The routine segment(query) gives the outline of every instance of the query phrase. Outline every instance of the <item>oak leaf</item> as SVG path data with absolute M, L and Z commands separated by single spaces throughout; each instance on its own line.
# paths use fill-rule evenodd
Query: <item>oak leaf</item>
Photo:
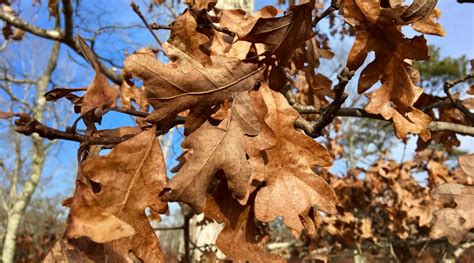
M 75 240 L 71 243 L 66 239 L 59 239 L 55 244 L 50 250 L 42 262 L 47 263 L 55 263 L 59 262 L 64 263 L 71 263 L 80 262 L 89 263 L 107 261 L 106 256 L 104 256 L 104 249 L 102 244 L 98 244 L 84 239 L 79 240 Z
M 413 29 L 421 33 L 429 34 L 432 35 L 445 36 L 446 32 L 445 31 L 440 24 L 435 22 L 435 19 L 439 20 L 441 15 L 441 11 L 437 8 L 435 8 L 430 15 L 422 19 L 417 21 L 412 24 Z
M 346 21 L 358 30 L 357 36 L 348 58 L 348 68 L 355 70 L 362 66 L 369 52 L 375 51 L 375 59 L 362 70 L 358 86 L 359 93 L 365 92 L 377 82 L 381 80 L 382 86 L 368 95 L 369 101 L 365 108 L 366 112 L 382 115 L 386 120 L 393 119 L 397 137 L 403 138 L 409 133 L 420 134 L 422 139 L 426 141 L 431 137 L 428 127 L 431 117 L 412 107 L 422 93 L 422 89 L 415 86 L 411 78 L 413 67 L 405 60 L 409 59 L 418 60 L 425 60 L 429 58 L 429 49 L 423 36 L 416 36 L 411 39 L 406 38 L 400 30 L 401 22 L 397 24 L 401 13 L 399 8 L 381 8 L 377 0 L 364 1 L 360 0 L 349 0 L 343 2 L 342 11 Z
M 284 260 L 276 255 L 267 252 L 265 246 L 268 237 L 262 237 L 263 233 L 254 220 L 254 213 L 251 205 L 242 205 L 229 195 L 229 190 L 225 187 L 225 183 L 221 182 L 216 191 L 211 195 L 207 199 L 206 207 L 204 211 L 205 216 L 225 225 L 217 237 L 216 244 L 223 253 L 231 260 L 238 262 L 284 262 Z
M 150 50 L 142 49 L 126 59 L 124 69 L 125 73 L 140 78 L 144 81 L 148 100 L 155 110 L 146 120 L 153 122 L 157 122 L 163 125 L 169 125 L 178 113 L 189 109 L 190 111 L 186 119 L 185 128 L 185 134 L 188 134 L 200 126 L 213 112 L 213 107 L 225 101 L 238 92 L 252 89 L 260 78 L 262 69 L 251 63 L 246 63 L 234 58 L 211 56 L 213 67 L 205 68 L 196 60 L 169 44 L 165 43 L 164 48 L 172 62 L 166 65 L 158 61 Z
M 255 202 L 255 214 L 258 221 L 269 222 L 280 216 L 284 217 L 283 222 L 292 230 L 295 235 L 299 235 L 307 223 L 312 221 L 311 211 L 314 205 L 317 209 L 332 214 L 337 213 L 335 206 L 338 201 L 334 192 L 323 178 L 313 172 L 312 168 L 316 166 L 324 167 L 332 164 L 332 159 L 326 149 L 316 141 L 294 128 L 294 123 L 299 115 L 288 103 L 282 95 L 269 89 L 265 84 L 260 89 L 264 102 L 268 110 L 265 116 L 265 123 L 273 132 L 276 138 L 276 146 L 265 151 L 266 164 L 265 171 L 265 185 L 257 191 Z
M 182 146 L 189 154 L 188 159 L 180 168 L 178 172 L 170 181 L 166 187 L 163 198 L 166 200 L 178 200 L 187 203 L 198 213 L 202 212 L 205 206 L 207 190 L 216 173 L 221 170 L 225 173 L 225 177 L 234 197 L 245 204 L 245 198 L 248 196 L 251 182 L 251 167 L 249 162 L 246 157 L 245 146 L 246 137 L 258 135 L 260 128 L 260 124 L 253 111 L 249 98 L 248 92 L 244 91 L 236 95 L 233 101 L 231 109 L 227 117 L 216 127 L 208 122 L 204 123 L 201 127 L 189 135 L 184 141 Z
M 314 8 L 314 0 L 304 1 L 303 4 L 290 6 L 289 12 L 285 16 L 271 18 L 261 17 L 244 25 L 236 32 L 239 39 L 255 43 L 260 43 L 264 44 L 264 53 L 259 52 L 259 55 L 264 55 L 269 57 L 275 54 L 277 58 L 283 66 L 289 65 L 290 59 L 297 48 L 304 48 L 306 40 L 310 39 L 314 34 L 312 30 L 312 12 Z
M 197 23 L 194 17 L 188 9 L 185 12 L 176 18 L 172 26 L 170 36 L 168 42 L 178 49 L 200 62 L 203 66 L 207 67 L 212 66 L 212 62 L 210 57 L 201 50 L 201 46 L 209 42 L 209 38 L 205 35 L 197 31 Z
M 96 56 L 92 50 L 81 37 L 78 37 L 78 41 L 80 49 L 86 59 L 92 66 L 95 72 L 95 76 L 90 86 L 87 87 L 81 103 L 81 116 L 85 116 L 96 122 L 100 122 L 102 116 L 105 109 L 115 107 L 119 96 L 116 90 L 110 86 L 106 76 L 101 71 Z
M 459 165 L 464 173 L 468 176 L 473 177 L 474 177 L 474 154 L 470 154 L 468 155 L 464 155 L 459 157 L 458 159 Z
M 156 137 L 156 130 L 153 128 L 142 132 L 130 139 L 114 147 L 110 153 L 104 156 L 93 156 L 83 162 L 78 178 L 78 187 L 74 196 L 65 203 L 71 207 L 69 219 L 70 223 L 67 228 L 66 235 L 69 238 L 87 237 L 98 243 L 104 243 L 110 260 L 115 261 L 121 261 L 130 260 L 129 252 L 143 261 L 148 262 L 163 261 L 158 241 L 145 213 L 146 208 L 162 213 L 166 211 L 167 207 L 158 197 L 166 183 L 166 171 L 160 145 Z M 91 186 L 86 185 L 89 181 Z M 79 180 L 82 177 L 86 179 Z
M 466 234 L 474 227 L 474 186 L 470 186 L 452 183 L 447 183 L 439 186 L 432 191 L 432 197 L 448 205 L 455 204 L 455 207 L 445 207 L 435 212 L 435 222 L 430 233 L 430 237 L 436 239 L 446 236 L 448 238 L 449 242 L 455 245 L 461 242 Z

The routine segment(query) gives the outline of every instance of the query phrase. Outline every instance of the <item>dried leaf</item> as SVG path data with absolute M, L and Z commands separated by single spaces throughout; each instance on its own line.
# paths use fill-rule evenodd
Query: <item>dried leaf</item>
M 207 199 L 206 209 L 204 210 L 205 216 L 218 222 L 225 224 L 216 241 L 216 244 L 219 248 L 230 260 L 238 262 L 284 262 L 284 260 L 276 255 L 271 254 L 267 252 L 265 246 L 267 238 L 262 238 L 263 232 L 259 229 L 254 220 L 254 214 L 250 205 L 242 206 L 234 199 L 229 195 L 229 191 L 222 182 L 215 193 Z
M 81 51 L 85 57 L 93 67 L 95 71 L 95 76 L 92 83 L 87 89 L 83 97 L 81 105 L 81 116 L 91 116 L 92 120 L 96 122 L 100 122 L 102 116 L 105 109 L 115 107 L 119 96 L 116 90 L 109 85 L 107 78 L 100 70 L 96 57 L 94 53 L 81 37 L 79 35 L 78 41 Z
M 72 208 L 69 219 L 70 223 L 67 228 L 66 236 L 70 238 L 85 236 L 105 245 L 110 261 L 121 261 L 130 260 L 129 252 L 133 252 L 134 256 L 146 262 L 162 262 L 163 260 L 158 241 L 145 213 L 147 207 L 157 212 L 164 213 L 168 206 L 157 198 L 166 183 L 166 172 L 160 146 L 155 134 L 155 129 L 149 129 L 114 147 L 108 155 L 91 157 L 82 164 L 83 174 L 92 185 L 88 187 L 85 182 L 79 181 L 74 197 L 66 203 Z M 103 217 L 103 220 L 96 217 Z
M 302 5 L 291 6 L 289 11 L 285 16 L 272 18 L 261 17 L 242 26 L 237 32 L 239 39 L 255 43 L 263 43 L 265 51 L 263 54 L 258 54 L 269 57 L 275 54 L 277 58 L 283 66 L 289 65 L 290 59 L 297 48 L 304 48 L 306 40 L 310 39 L 313 35 L 312 26 L 312 12 L 314 8 L 314 0 L 306 1 Z
M 426 17 L 423 19 L 417 21 L 412 24 L 413 29 L 417 31 L 422 33 L 441 36 L 445 36 L 446 32 L 445 31 L 440 24 L 435 22 L 435 19 L 439 20 L 441 15 L 441 11 L 437 8 L 435 8 L 430 15 Z
M 269 89 L 266 85 L 259 88 L 269 112 L 265 115 L 265 122 L 273 132 L 277 140 L 276 146 L 265 151 L 266 164 L 265 173 L 266 185 L 258 190 L 255 200 L 255 214 L 257 219 L 263 222 L 269 222 L 282 215 L 285 224 L 298 236 L 305 227 L 306 222 L 311 222 L 311 211 L 313 206 L 320 210 L 330 214 L 337 213 L 335 206 L 338 201 L 336 195 L 323 178 L 315 174 L 310 168 L 316 166 L 327 166 L 332 163 L 332 159 L 326 149 L 317 142 L 294 128 L 294 123 L 299 115 L 288 103 L 282 95 Z
M 401 17 L 404 21 L 408 22 L 409 21 L 413 21 L 423 19 L 429 15 L 433 10 L 437 4 L 438 0 L 414 0 L 412 4 L 408 7 L 402 15 Z
M 396 8 L 386 8 L 382 9 L 376 1 L 348 0 L 343 2 L 343 13 L 347 22 L 354 26 L 358 31 L 355 42 L 349 54 L 348 65 L 350 69 L 355 70 L 362 66 L 369 52 L 375 51 L 375 60 L 368 65 L 361 73 L 358 90 L 360 94 L 366 91 L 380 80 L 383 86 L 368 95 L 369 101 L 365 108 L 367 112 L 381 115 L 388 120 L 393 118 L 395 126 L 397 137 L 403 138 L 409 133 L 420 134 L 422 139 L 426 141 L 431 137 L 428 127 L 431 117 L 412 107 L 423 91 L 412 83 L 413 67 L 405 60 L 425 60 L 429 58 L 429 50 L 424 37 L 416 36 L 411 39 L 406 38 L 400 30 L 400 26 L 394 23 L 400 15 L 400 10 Z
M 238 94 L 234 99 L 230 113 L 217 127 L 207 122 L 202 125 L 199 129 L 189 135 L 185 140 L 181 146 L 189 152 L 189 158 L 167 185 L 164 195 L 164 200 L 178 200 L 188 204 L 198 213 L 202 212 L 205 206 L 207 190 L 216 173 L 220 170 L 224 171 L 230 190 L 232 191 L 234 198 L 244 202 L 249 193 L 251 174 L 251 166 L 246 158 L 245 145 L 245 141 L 248 136 L 256 136 L 260 129 L 260 125 L 252 109 L 247 91 Z
M 89 242 L 88 246 L 81 246 L 81 248 L 75 246 L 71 244 L 65 239 L 59 239 L 43 260 L 44 263 L 69 263 L 82 262 L 87 263 L 98 262 L 106 260 L 103 253 L 103 248 L 101 244 L 97 244 Z
M 187 10 L 178 17 L 177 17 L 173 24 L 171 31 L 170 37 L 168 41 L 170 43 L 175 47 L 193 58 L 204 66 L 208 67 L 212 66 L 212 62 L 210 57 L 201 50 L 201 46 L 209 42 L 209 38 L 205 35 L 197 31 L 197 23 L 195 19 L 189 10 Z
M 459 157 L 458 159 L 459 165 L 463 171 L 467 176 L 474 177 L 474 154 L 470 154 L 468 155 L 464 155 Z
M 126 73 L 144 80 L 149 103 L 156 109 L 146 120 L 153 122 L 158 122 L 166 126 L 172 121 L 179 112 L 190 109 L 185 126 L 185 134 L 188 134 L 200 126 L 212 113 L 212 107 L 232 97 L 235 93 L 253 88 L 261 76 L 262 69 L 252 63 L 244 63 L 237 59 L 224 57 L 212 56 L 213 66 L 209 68 L 205 68 L 198 62 L 169 44 L 164 44 L 167 55 L 174 61 L 166 65 L 156 60 L 154 54 L 148 50 L 141 50 L 126 59 L 124 69 Z
M 430 233 L 430 237 L 436 239 L 446 236 L 448 238 L 449 242 L 455 245 L 462 241 L 464 237 L 474 226 L 474 186 L 468 186 L 451 183 L 447 183 L 439 186 L 432 191 L 433 198 L 441 201 L 445 204 L 450 205 L 454 203 L 456 205 L 454 208 L 448 207 L 443 208 L 435 212 L 435 222 Z

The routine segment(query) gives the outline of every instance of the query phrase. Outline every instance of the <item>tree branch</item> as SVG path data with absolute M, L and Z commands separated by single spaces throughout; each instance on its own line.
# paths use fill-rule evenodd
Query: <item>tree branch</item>
M 451 88 L 458 84 L 466 81 L 472 78 L 474 78 L 474 73 L 470 74 L 469 74 L 463 78 L 458 79 L 453 81 L 446 81 L 444 84 L 444 91 L 448 98 L 451 102 L 453 106 L 460 110 L 470 121 L 472 126 L 474 123 L 474 115 L 470 110 L 466 108 L 462 102 L 462 101 L 455 99 L 454 99 L 449 91 Z
M 128 138 L 120 137 L 93 137 L 80 134 L 63 131 L 58 130 L 47 126 L 39 122 L 35 119 L 23 113 L 18 114 L 14 115 L 20 118 L 15 121 L 16 128 L 15 129 L 16 132 L 29 136 L 34 133 L 38 134 L 41 138 L 45 138 L 50 140 L 61 139 L 65 140 L 91 144 L 92 145 L 96 144 L 104 145 L 117 144 L 126 140 Z
M 130 5 L 135 13 L 137 14 L 144 24 L 148 30 L 156 40 L 160 47 L 162 47 L 163 43 L 155 33 L 152 28 L 147 21 L 140 10 L 138 5 L 132 0 L 130 4 Z
M 434 132 L 439 131 L 449 131 L 463 135 L 474 136 L 474 127 L 452 123 L 446 122 L 431 122 L 429 125 L 429 129 Z
M 13 15 L 4 11 L 1 7 L 0 10 L 0 19 L 18 28 L 33 34 L 40 37 L 49 39 L 57 41 L 62 41 L 64 37 L 63 33 L 57 30 L 48 30 L 40 28 L 26 22 L 20 18 Z
M 355 72 L 349 70 L 346 66 L 341 72 L 338 76 L 339 82 L 334 88 L 335 96 L 333 101 L 326 110 L 325 109 L 320 118 L 320 119 L 315 122 L 308 122 L 301 118 L 297 122 L 299 126 L 305 130 L 306 134 L 312 137 L 319 137 L 321 134 L 323 129 L 332 122 L 337 115 L 342 105 L 346 99 L 348 95 L 344 92 L 346 86 Z M 309 108 L 305 108 L 302 110 L 309 110 Z
M 62 0 L 63 8 L 64 19 L 65 23 L 64 36 L 65 39 L 73 39 L 73 30 L 74 28 L 73 23 L 73 19 L 72 17 L 73 13 L 73 9 L 71 0 Z
M 312 22 L 312 26 L 314 27 L 315 26 L 319 23 L 319 21 L 328 16 L 335 11 L 339 9 L 340 5 L 340 0 L 332 0 L 330 6 L 325 10 L 321 13 L 316 16 L 315 17 Z
M 428 127 L 431 131 L 435 132 L 442 131 L 448 131 L 463 135 L 474 136 L 474 127 L 452 123 L 446 122 L 435 121 L 430 123 Z M 341 108 L 337 114 L 337 116 L 346 117 L 356 117 L 374 119 L 386 121 L 382 116 L 369 113 L 362 109 L 354 108 Z M 310 136 L 312 136 L 311 132 L 313 131 L 314 122 L 310 122 L 301 117 L 295 121 L 295 127 L 299 128 L 303 130 Z

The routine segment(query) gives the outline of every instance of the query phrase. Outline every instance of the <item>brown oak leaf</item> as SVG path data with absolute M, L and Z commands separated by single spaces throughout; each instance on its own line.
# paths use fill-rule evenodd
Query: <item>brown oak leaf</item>
M 413 67 L 405 60 L 409 59 L 418 60 L 425 60 L 429 58 L 429 50 L 424 36 L 416 36 L 410 39 L 405 37 L 400 30 L 402 23 L 398 23 L 401 12 L 399 8 L 381 8 L 378 0 L 363 1 L 359 0 L 349 0 L 343 2 L 342 11 L 346 21 L 358 30 L 355 42 L 349 54 L 348 65 L 350 69 L 355 70 L 362 66 L 369 52 L 375 51 L 375 58 L 361 73 L 358 87 L 359 93 L 363 93 L 373 86 L 376 82 L 381 81 L 382 86 L 368 95 L 369 101 L 365 108 L 366 112 L 382 115 L 386 120 L 393 119 L 397 137 L 403 138 L 409 133 L 420 134 L 421 138 L 426 141 L 431 137 L 428 127 L 431 117 L 412 107 L 422 93 L 422 89 L 415 86 L 411 78 L 413 74 Z
M 188 159 L 180 168 L 178 172 L 170 181 L 166 187 L 163 198 L 166 200 L 178 200 L 187 203 L 198 213 L 202 212 L 205 206 L 207 189 L 213 179 L 215 174 L 220 170 L 224 172 L 230 189 L 236 199 L 244 203 L 249 193 L 251 176 L 251 166 L 247 159 L 245 150 L 246 138 L 258 135 L 260 128 L 260 124 L 254 112 L 250 103 L 248 92 L 246 91 L 240 93 L 234 98 L 230 113 L 217 127 L 207 122 L 185 139 L 182 146 L 189 154 Z
M 263 233 L 254 220 L 254 214 L 250 205 L 243 206 L 229 195 L 229 191 L 222 181 L 217 190 L 207 198 L 206 208 L 204 211 L 205 216 L 225 225 L 217 237 L 216 244 L 223 253 L 231 260 L 238 262 L 285 262 L 283 259 L 266 251 L 265 245 L 267 241 L 268 237 L 263 237 Z
M 434 198 L 449 206 L 439 210 L 434 213 L 435 218 L 435 222 L 430 233 L 430 237 L 436 239 L 446 236 L 448 238 L 449 242 L 455 245 L 462 241 L 464 237 L 474 226 L 474 186 L 469 186 L 452 183 L 446 183 L 448 184 L 443 184 L 434 189 L 431 194 Z M 455 203 L 455 207 L 451 206 Z
M 165 43 L 164 48 L 172 63 L 164 64 L 158 61 L 150 50 L 142 49 L 126 59 L 124 69 L 126 73 L 142 79 L 145 83 L 148 101 L 156 110 L 146 119 L 151 122 L 158 122 L 163 126 L 169 125 L 178 113 L 190 109 L 185 125 L 185 134 L 188 134 L 200 126 L 213 112 L 213 107 L 232 97 L 236 92 L 252 89 L 261 77 L 262 68 L 252 63 L 246 63 L 234 58 L 211 56 L 213 67 L 205 68 L 196 60 L 169 44 Z
M 269 222 L 282 215 L 285 224 L 298 236 L 308 223 L 312 221 L 313 215 L 310 213 L 313 207 L 330 214 L 337 213 L 335 206 L 338 201 L 334 192 L 324 179 L 313 172 L 312 168 L 316 166 L 324 167 L 332 164 L 332 159 L 326 149 L 316 141 L 294 128 L 294 123 L 299 115 L 288 103 L 286 99 L 280 94 L 263 85 L 260 89 L 263 99 L 268 111 L 265 117 L 265 123 L 273 132 L 276 138 L 276 146 L 265 151 L 266 164 L 265 171 L 265 186 L 258 190 L 255 200 L 255 214 L 257 219 L 263 222 Z
M 198 61 L 204 66 L 207 67 L 212 66 L 212 61 L 208 54 L 204 53 L 201 49 L 201 46 L 209 42 L 209 38 L 205 35 L 197 31 L 197 23 L 194 17 L 188 9 L 184 13 L 177 17 L 172 26 L 170 36 L 168 42 L 178 49 L 192 57 Z
M 257 52 L 261 55 L 265 55 L 269 57 L 275 54 L 277 58 L 283 66 L 289 65 L 289 61 L 296 49 L 300 48 L 304 48 L 306 40 L 310 39 L 314 34 L 312 30 L 312 12 L 314 8 L 314 0 L 306 1 L 299 5 L 292 5 L 289 11 L 286 15 L 279 17 L 270 17 L 272 18 L 261 17 L 244 25 L 236 31 L 239 39 L 255 43 L 260 43 L 264 44 L 265 53 Z
M 473 177 L 474 177 L 474 154 L 470 154 L 468 155 L 464 155 L 459 157 L 458 160 L 459 165 L 464 173 L 468 176 Z
M 111 261 L 123 261 L 130 260 L 129 251 L 136 257 L 146 262 L 155 262 L 163 260 L 158 241 L 145 213 L 146 207 L 163 214 L 167 209 L 167 205 L 159 200 L 159 195 L 166 183 L 166 171 L 160 145 L 156 137 L 156 129 L 153 128 L 142 132 L 130 139 L 114 147 L 110 153 L 104 156 L 94 156 L 84 161 L 78 176 L 78 181 L 75 195 L 65 203 L 71 208 L 66 234 L 67 238 L 87 237 L 98 243 L 104 243 L 106 253 Z M 87 182 L 91 182 L 89 187 Z
M 440 24 L 435 22 L 435 19 L 439 20 L 441 15 L 441 11 L 437 8 L 435 8 L 430 15 L 422 19 L 417 21 L 412 24 L 413 29 L 421 33 L 429 34 L 432 35 L 445 36 L 446 32 L 445 31 Z
M 73 245 L 66 239 L 59 239 L 55 244 L 50 250 L 42 262 L 47 263 L 70 263 L 81 262 L 85 263 L 102 262 L 107 260 L 104 254 L 104 248 L 102 244 L 98 244 L 85 239 L 81 239 L 72 241 Z
M 95 72 L 95 76 L 91 84 L 87 88 L 81 102 L 81 116 L 83 116 L 85 120 L 90 119 L 95 122 L 100 122 L 105 109 L 115 107 L 117 103 L 118 93 L 108 82 L 107 78 L 101 71 L 96 56 L 92 50 L 79 35 L 78 40 L 79 46 L 82 53 L 87 60 L 92 66 Z

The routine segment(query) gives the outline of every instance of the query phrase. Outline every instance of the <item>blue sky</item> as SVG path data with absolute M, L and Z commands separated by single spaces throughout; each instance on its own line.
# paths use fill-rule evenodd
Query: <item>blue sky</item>
M 442 12 L 441 22 L 447 33 L 446 38 L 427 36 L 429 43 L 441 47 L 441 56 L 449 56 L 458 57 L 465 54 L 469 58 L 474 58 L 474 4 L 458 4 L 453 0 L 439 0 L 438 6 Z M 45 174 L 53 175 L 53 179 L 48 191 L 49 195 L 61 194 L 66 196 L 72 189 L 76 171 L 76 152 L 78 143 L 62 142 L 59 148 L 46 164 Z M 88 1 L 84 0 L 80 2 L 85 9 L 96 15 L 87 16 L 82 20 L 75 22 L 80 25 L 90 24 L 92 29 L 110 23 L 126 25 L 130 23 L 140 25 L 140 21 L 130 8 L 128 0 L 115 0 L 111 6 L 111 1 L 100 0 L 96 1 Z M 126 52 L 130 53 L 142 46 L 156 46 L 155 41 L 145 29 L 136 29 L 126 30 L 124 34 L 112 34 L 108 36 L 99 37 L 96 41 L 96 51 L 103 56 L 110 58 L 116 63 L 120 64 Z M 77 87 L 88 85 L 92 79 L 94 73 L 86 67 L 77 67 L 70 59 L 74 59 L 85 64 L 85 62 L 63 45 L 60 60 L 64 68 L 74 68 L 65 76 L 55 76 L 62 80 L 67 80 L 68 86 Z M 22 11 L 22 16 L 42 27 L 51 27 L 52 21 L 47 19 L 45 4 L 41 7 L 31 7 L 31 1 L 22 1 L 22 5 L 18 9 Z M 102 127 L 115 127 L 132 123 L 129 118 L 125 118 L 119 114 L 108 114 L 104 119 Z M 462 149 L 474 149 L 474 138 L 463 138 Z M 352 38 L 340 43 L 331 43 L 348 51 L 352 43 Z M 260 1 L 256 0 L 256 10 L 266 5 L 275 4 L 275 0 L 268 0 Z M 394 156 L 400 156 L 404 146 L 400 143 L 394 150 Z M 411 139 L 407 148 L 408 155 L 414 152 L 414 143 Z M 155 12 L 155 16 L 163 21 L 167 19 L 166 15 Z M 11 51 L 18 49 L 23 42 L 12 44 Z M 179 146 L 176 142 L 172 150 L 175 154 L 179 154 Z M 94 33 L 83 30 L 78 31 L 86 37 Z M 27 36 L 28 41 L 39 41 L 35 36 Z M 146 8 L 142 3 L 142 9 Z

